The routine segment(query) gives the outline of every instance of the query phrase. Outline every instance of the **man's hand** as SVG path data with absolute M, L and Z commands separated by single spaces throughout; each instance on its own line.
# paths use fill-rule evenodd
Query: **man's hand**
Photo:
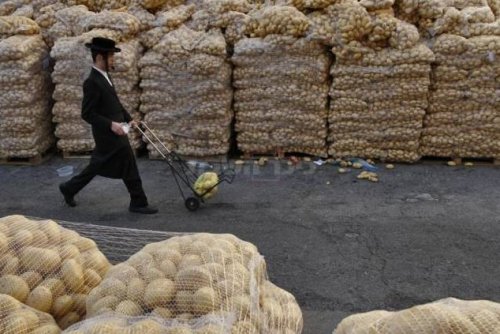
M 138 123 L 134 120 L 133 120 L 129 122 L 129 124 L 131 128 L 135 128 L 138 127 Z
M 115 134 L 119 136 L 123 136 L 126 135 L 125 131 L 123 129 L 121 124 L 116 122 L 112 122 L 111 125 L 111 129 Z

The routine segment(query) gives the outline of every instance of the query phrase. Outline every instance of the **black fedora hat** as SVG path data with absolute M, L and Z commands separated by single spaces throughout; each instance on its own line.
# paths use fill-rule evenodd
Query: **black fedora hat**
M 116 47 L 116 43 L 112 40 L 107 38 L 99 37 L 94 37 L 91 43 L 87 43 L 84 45 L 92 50 L 93 50 L 105 52 L 121 52 L 121 49 Z

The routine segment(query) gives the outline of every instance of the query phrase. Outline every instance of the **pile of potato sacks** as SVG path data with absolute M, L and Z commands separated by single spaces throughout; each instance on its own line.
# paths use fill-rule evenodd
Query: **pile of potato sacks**
M 41 324 L 50 325 L 54 318 L 59 327 L 64 329 L 85 318 L 87 294 L 99 284 L 111 265 L 92 240 L 81 237 L 78 233 L 64 228 L 49 220 L 41 221 L 31 220 L 21 216 L 8 216 L 0 219 L 0 305 L 0 332 L 8 334 L 41 333 L 58 333 L 54 330 L 46 332 L 40 331 Z M 33 310 L 20 305 L 4 295 L 8 295 Z M 46 313 L 42 315 L 34 310 Z
M 183 155 L 196 156 L 218 155 L 227 153 L 229 149 L 230 128 L 232 117 L 231 103 L 232 99 L 231 76 L 231 66 L 227 60 L 226 42 L 219 28 L 207 32 L 193 30 L 183 25 L 167 34 L 140 60 L 142 93 L 140 110 L 145 114 L 145 122 L 168 147 Z M 157 158 L 158 154 L 152 145 L 149 145 L 150 157 Z
M 441 29 L 436 29 L 436 33 L 441 33 L 430 40 L 436 60 L 434 65 L 428 112 L 425 118 L 425 125 L 421 140 L 421 154 L 428 156 L 449 157 L 500 158 L 500 100 L 498 79 L 500 72 L 499 58 L 500 53 L 500 21 L 498 15 L 495 19 L 495 7 L 488 7 L 487 2 L 473 1 L 462 1 L 462 6 L 446 7 L 443 12 L 443 16 L 435 21 L 446 22 L 449 13 L 454 12 L 460 20 L 454 25 L 442 23 Z M 481 31 L 480 35 L 476 36 L 475 29 L 495 25 L 499 28 L 494 31 Z
M 54 143 L 53 131 L 51 121 L 49 99 L 52 88 L 49 71 L 49 51 L 39 32 L 39 28 L 35 22 L 28 18 L 19 16 L 0 16 L 0 154 L 0 158 L 29 158 L 38 156 L 46 152 Z
M 142 55 L 143 49 L 138 40 L 131 37 L 139 33 L 139 22 L 134 16 L 124 13 L 102 12 L 98 14 L 91 13 L 78 20 L 76 24 L 82 27 L 83 33 L 77 36 L 58 38 L 51 52 L 52 57 L 57 61 L 51 78 L 56 85 L 53 97 L 56 102 L 53 108 L 54 121 L 57 125 L 55 134 L 59 139 L 57 147 L 63 151 L 73 153 L 86 152 L 92 150 L 95 144 L 92 135 L 91 126 L 81 119 L 83 92 L 83 83 L 90 73 L 92 66 L 92 60 L 90 50 L 84 46 L 91 41 L 93 37 L 107 37 L 119 42 L 117 46 L 123 51 L 115 54 L 115 69 L 108 72 L 113 84 L 113 88 L 116 92 L 125 110 L 137 121 L 141 121 L 142 117 L 139 110 L 140 95 L 138 61 Z M 128 136 L 131 142 L 131 146 L 136 149 L 142 145 L 142 139 L 136 131 L 130 131 Z M 103 17 L 96 18 L 99 15 Z
M 500 326 L 500 304 L 485 300 L 467 301 L 451 298 L 447 298 L 435 302 L 417 306 L 397 312 L 392 312 L 380 310 L 353 315 L 343 319 L 332 334 L 394 334 L 398 333 L 413 334 L 444 333 L 470 333 L 493 334 L 497 333 Z
M 412 162 L 419 160 L 419 141 L 423 125 L 423 119 L 428 103 L 428 94 L 431 66 L 434 56 L 429 48 L 419 42 L 420 37 L 417 28 L 392 16 L 391 1 L 364 1 L 360 3 L 353 1 L 346 1 L 329 8 L 334 18 L 334 35 L 332 42 L 336 61 L 331 70 L 333 81 L 330 93 L 331 99 L 329 119 L 330 128 L 329 143 L 329 153 L 335 157 L 355 157 L 372 158 L 391 161 Z
M 254 37 L 241 39 L 234 45 L 234 54 L 231 60 L 234 65 L 233 76 L 233 84 L 235 88 L 234 105 L 238 148 L 245 152 L 267 154 L 274 152 L 278 149 L 288 152 L 306 153 L 319 156 L 325 156 L 327 130 L 326 121 L 328 110 L 327 106 L 329 83 L 328 71 L 331 61 L 327 51 L 320 43 L 304 38 L 309 26 L 306 16 L 293 7 L 285 6 L 271 6 L 250 14 L 254 19 L 254 24 L 249 26 L 247 32 Z

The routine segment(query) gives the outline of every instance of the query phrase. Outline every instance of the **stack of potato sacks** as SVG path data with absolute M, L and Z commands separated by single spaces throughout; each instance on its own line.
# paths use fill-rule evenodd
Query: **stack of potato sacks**
M 60 328 L 64 329 L 85 318 L 87 296 L 92 289 L 99 285 L 111 265 L 92 240 L 81 237 L 76 232 L 63 228 L 53 221 L 48 220 L 40 221 L 31 220 L 21 216 L 8 216 L 0 219 L 0 319 L 0 332 L 7 334 L 50 333 L 59 333 L 58 327 L 54 325 L 54 318 Z M 20 302 L 26 305 L 21 307 Z
M 420 149 L 422 155 L 442 157 L 485 158 L 500 158 L 500 84 L 498 80 L 500 73 L 500 24 L 498 8 L 488 6 L 487 1 L 472 1 L 449 1 L 450 6 L 446 7 L 441 4 L 442 16 L 435 20 L 433 25 L 434 37 L 430 40 L 436 59 L 433 72 L 428 113 L 425 120 Z
M 239 40 L 235 45 L 232 60 L 234 65 L 233 82 L 235 89 L 234 105 L 238 146 L 242 152 L 264 154 L 274 153 L 278 150 L 322 156 L 326 156 L 326 144 L 327 128 L 326 124 L 329 81 L 328 72 L 331 62 L 326 49 L 320 43 L 303 38 L 309 29 L 309 19 L 295 8 L 290 6 L 267 6 L 249 13 L 250 19 L 246 24 L 245 33 L 252 37 Z
M 413 162 L 420 158 L 418 150 L 425 112 L 428 104 L 428 92 L 430 81 L 430 65 L 434 58 L 432 51 L 427 47 L 419 43 L 420 36 L 416 27 L 395 18 L 391 8 L 393 1 L 347 1 L 329 8 L 334 26 L 333 52 L 336 56 L 336 62 L 331 71 L 333 82 L 331 90 L 330 133 L 329 139 L 330 145 L 329 153 L 335 157 L 354 157 L 373 158 L 392 161 Z
M 435 302 L 417 306 L 397 312 L 392 312 L 381 310 L 352 315 L 343 320 L 332 334 L 394 334 L 398 333 L 413 334 L 446 333 L 455 333 L 470 334 L 474 333 L 489 334 L 497 334 L 500 327 L 500 304 L 485 300 L 467 301 L 451 298 L 447 298 Z
M 231 103 L 232 99 L 231 76 L 231 67 L 227 60 L 225 39 L 219 29 L 207 31 L 195 31 L 183 25 L 167 34 L 140 60 L 141 76 L 141 110 L 145 115 L 145 121 L 149 126 L 168 147 L 183 155 L 196 156 L 205 156 L 225 154 L 229 151 L 230 126 L 232 117 Z M 150 157 L 155 158 L 159 155 L 153 147 L 149 144 Z
M 85 152 L 92 150 L 94 146 L 90 125 L 81 119 L 81 104 L 83 96 L 83 83 L 92 69 L 92 60 L 90 50 L 85 47 L 85 43 L 90 43 L 93 37 L 103 37 L 110 38 L 118 42 L 117 46 L 123 51 L 115 54 L 115 70 L 110 71 L 110 76 L 122 104 L 135 120 L 140 121 L 142 117 L 138 109 L 140 100 L 138 62 L 142 52 L 141 44 L 133 37 L 139 32 L 139 21 L 133 16 L 127 13 L 106 11 L 96 14 L 88 11 L 75 21 L 77 31 L 83 31 L 82 35 L 70 37 L 61 37 L 56 41 L 51 53 L 56 62 L 52 78 L 56 86 L 53 97 L 56 103 L 53 109 L 54 120 L 57 124 L 56 135 L 59 139 L 58 146 L 63 151 L 72 153 Z M 129 136 L 132 148 L 139 148 L 142 142 L 141 137 L 134 131 L 130 131 Z
M 68 329 L 67 334 L 114 333 L 151 333 L 242 334 L 273 333 L 296 334 L 301 333 L 303 325 L 302 313 L 294 297 L 267 280 L 266 264 L 255 246 L 230 235 L 195 234 L 175 237 L 162 242 L 149 244 L 126 261 L 110 269 L 101 284 L 91 292 L 87 300 L 87 320 Z
M 0 154 L 0 158 L 30 158 L 39 156 L 48 150 L 54 143 L 49 101 L 52 88 L 49 72 L 48 49 L 39 33 L 39 26 L 29 18 L 21 16 L 0 16 Z

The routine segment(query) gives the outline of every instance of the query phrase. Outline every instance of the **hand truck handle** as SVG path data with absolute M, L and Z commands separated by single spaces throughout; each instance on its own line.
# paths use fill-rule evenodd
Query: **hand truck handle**
M 156 150 L 161 154 L 164 159 L 168 158 L 167 157 L 164 153 L 156 144 L 158 144 L 158 143 L 164 148 L 167 153 L 168 154 L 172 153 L 171 152 L 166 146 L 158 137 L 147 125 L 145 122 L 141 121 L 138 123 L 143 126 L 147 130 L 143 131 L 139 126 L 136 127 L 139 131 Z M 146 131 L 148 131 L 153 137 L 156 141 L 156 142 L 152 139 L 146 134 Z

